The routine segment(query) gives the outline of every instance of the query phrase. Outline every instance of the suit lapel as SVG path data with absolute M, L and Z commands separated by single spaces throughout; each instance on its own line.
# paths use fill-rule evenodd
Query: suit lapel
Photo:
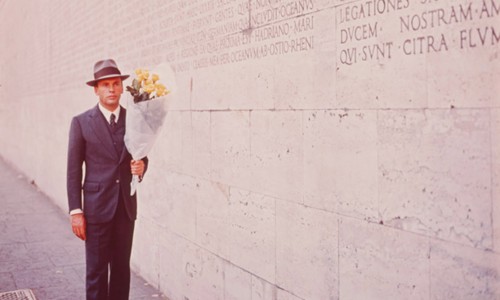
M 112 138 L 109 130 L 108 125 L 102 114 L 99 110 L 98 106 L 96 106 L 90 115 L 90 124 L 96 136 L 100 140 L 104 147 L 114 158 L 118 159 L 118 155 L 113 145 Z

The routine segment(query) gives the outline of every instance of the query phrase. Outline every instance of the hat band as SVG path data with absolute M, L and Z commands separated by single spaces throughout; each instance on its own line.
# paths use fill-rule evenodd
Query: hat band
M 112 67 L 108 67 L 104 68 L 93 74 L 95 79 L 96 80 L 102 77 L 110 75 L 114 75 L 121 76 L 121 75 L 120 71 L 116 68 Z

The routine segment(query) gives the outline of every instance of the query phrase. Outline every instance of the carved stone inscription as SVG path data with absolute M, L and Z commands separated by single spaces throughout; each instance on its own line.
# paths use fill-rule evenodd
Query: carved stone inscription
M 178 71 L 180 65 L 193 69 L 197 69 L 255 59 L 259 59 L 271 56 L 281 55 L 310 50 L 314 48 L 314 38 L 310 32 L 314 27 L 314 16 L 305 14 L 313 10 L 314 4 L 313 0 L 301 1 L 253 1 L 251 8 L 248 1 L 241 1 L 235 5 L 226 8 L 227 20 L 221 25 L 217 25 L 217 21 L 213 14 L 205 16 L 204 26 L 194 26 L 193 30 L 197 30 L 201 37 L 193 48 L 192 55 L 186 57 L 181 55 L 180 61 L 173 64 Z M 230 26 L 230 30 L 225 30 L 226 26 Z
M 169 61 L 175 71 L 179 72 L 280 55 L 285 55 L 314 49 L 314 15 L 310 13 L 315 9 L 315 0 L 258 0 L 254 1 L 242 0 L 191 0 L 189 1 L 178 1 L 174 3 L 160 1 L 154 9 L 144 9 L 143 17 L 153 21 L 143 22 L 136 17 L 125 25 L 118 23 L 113 25 L 122 27 L 123 37 L 116 37 L 120 49 L 114 49 L 122 59 L 133 65 L 151 65 L 164 61 Z M 138 49 L 137 42 L 147 46 Z
M 465 50 L 470 49 L 497 46 L 500 40 L 500 28 L 499 24 L 500 0 L 468 0 L 462 1 L 424 0 L 362 0 L 338 6 L 336 12 L 337 38 L 337 58 L 339 63 L 343 65 L 351 65 L 369 61 L 382 61 L 400 57 L 430 54 L 435 53 L 445 53 L 451 49 Z

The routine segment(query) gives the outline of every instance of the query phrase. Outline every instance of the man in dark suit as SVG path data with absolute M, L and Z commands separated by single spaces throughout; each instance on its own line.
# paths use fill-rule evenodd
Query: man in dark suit
M 100 101 L 95 107 L 73 118 L 71 125 L 69 137 L 67 174 L 67 190 L 72 229 L 75 235 L 85 241 L 86 255 L 86 294 L 88 300 L 128 299 L 130 283 L 130 259 L 134 227 L 137 209 L 136 194 L 130 196 L 130 183 L 133 175 L 138 175 L 141 180 L 147 166 L 147 158 L 134 162 L 124 143 L 126 111 L 119 103 L 123 88 L 122 81 L 130 76 L 122 75 L 114 61 L 109 59 L 97 62 L 94 67 L 94 79 L 86 83 L 93 88 Z

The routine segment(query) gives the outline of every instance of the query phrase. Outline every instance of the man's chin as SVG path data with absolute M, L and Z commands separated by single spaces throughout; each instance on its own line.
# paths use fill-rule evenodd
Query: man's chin
M 114 106 L 119 104 L 119 98 L 113 98 L 115 99 L 107 98 L 105 102 L 107 105 Z

